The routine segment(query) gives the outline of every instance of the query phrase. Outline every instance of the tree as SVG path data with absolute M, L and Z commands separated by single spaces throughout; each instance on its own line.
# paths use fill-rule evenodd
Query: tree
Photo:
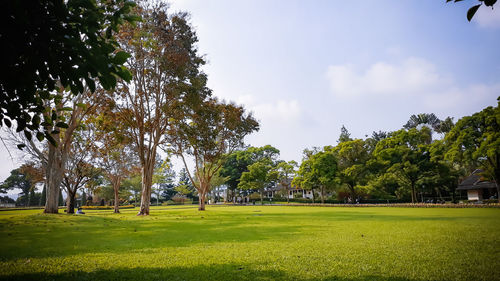
M 246 113 L 243 107 L 232 104 L 227 104 L 220 102 L 215 98 L 210 98 L 196 105 L 189 105 L 193 109 L 189 113 L 186 119 L 180 120 L 175 123 L 169 135 L 169 141 L 172 145 L 172 152 L 183 160 L 184 165 L 189 176 L 199 195 L 199 211 L 205 210 L 205 200 L 212 187 L 211 184 L 213 177 L 218 174 L 219 170 L 222 166 L 226 156 L 233 152 L 235 149 L 243 147 L 244 141 L 244 137 L 254 131 L 258 130 L 259 125 L 252 115 Z M 186 156 L 190 156 L 194 161 L 195 166 L 194 173 L 190 173 L 186 160 Z M 198 182 L 194 180 L 195 176 Z
M 287 203 L 289 203 L 289 191 L 291 187 L 291 183 L 296 171 L 294 170 L 296 169 L 298 165 L 296 161 L 292 160 L 288 162 L 283 161 L 278 163 L 277 168 L 277 177 L 278 181 L 282 188 L 284 188 L 286 193 Z
M 261 147 L 249 147 L 243 150 L 234 151 L 234 152 L 228 155 L 220 171 L 220 175 L 223 177 L 228 177 L 226 183 L 229 189 L 234 193 L 237 188 L 240 181 L 241 176 L 243 172 L 248 172 L 248 166 L 264 158 L 270 158 L 275 160 L 279 155 L 279 150 L 269 145 Z
M 131 146 L 132 140 L 127 133 L 123 123 L 120 120 L 119 113 L 112 95 L 106 95 L 105 100 L 98 109 L 98 114 L 88 119 L 87 125 L 92 132 L 88 137 L 92 144 L 91 150 L 95 159 L 95 164 L 101 169 L 113 188 L 114 192 L 114 213 L 119 213 L 119 208 L 120 202 L 119 197 L 119 193 L 122 180 L 138 168 L 137 157 Z
M 142 17 L 142 21 L 134 26 L 129 24 L 124 26 L 118 37 L 122 49 L 133 55 L 128 61 L 128 65 L 132 73 L 132 80 L 131 85 L 123 84 L 117 91 L 122 99 L 118 104 L 121 112 L 121 119 L 127 128 L 137 152 L 142 172 L 142 182 L 141 205 L 138 215 L 149 215 L 150 197 L 157 152 L 160 146 L 165 144 L 165 138 L 171 122 L 178 119 L 183 119 L 182 112 L 178 110 L 179 116 L 174 115 L 174 109 L 185 100 L 207 95 L 211 92 L 205 87 L 206 75 L 199 70 L 205 62 L 202 57 L 198 55 L 196 47 L 197 37 L 188 22 L 188 15 L 184 13 L 169 14 L 165 3 L 152 3 L 144 1 L 136 8 L 136 12 Z
M 484 2 L 485 6 L 491 7 L 493 9 L 494 4 L 498 1 L 496 0 L 477 0 L 481 3 L 480 4 L 470 7 L 467 13 L 467 18 L 469 22 L 470 22 L 479 8 Z M 446 4 L 447 3 L 452 1 L 457 2 L 463 1 L 461 0 L 446 0 Z
M 418 184 L 423 180 L 430 175 L 432 165 L 430 161 L 429 145 L 431 138 L 431 130 L 427 127 L 423 127 L 419 130 L 414 128 L 407 130 L 400 130 L 395 132 L 389 137 L 379 142 L 373 154 L 382 166 L 382 170 L 386 173 L 392 173 L 397 176 L 400 185 L 410 189 L 411 195 L 412 203 L 417 203 L 417 198 L 416 189 Z
M 89 91 L 76 95 L 61 88 L 57 91 L 57 102 L 46 103 L 43 115 L 45 119 L 43 123 L 44 128 L 49 131 L 50 139 L 43 143 L 35 142 L 25 134 L 21 135 L 10 131 L 11 141 L 13 144 L 21 142 L 24 146 L 24 151 L 38 161 L 45 171 L 46 201 L 44 213 L 58 213 L 58 196 L 62 183 L 68 160 L 71 155 L 71 149 L 74 133 L 81 129 L 82 122 L 86 116 L 92 114 L 97 103 L 100 102 L 100 95 L 93 94 Z M 39 138 L 40 142 L 44 139 Z
M 334 187 L 336 185 L 337 171 L 337 160 L 332 151 L 327 148 L 323 151 L 318 151 L 304 159 L 297 173 L 299 175 L 291 183 L 305 189 L 312 190 L 314 194 L 314 189 L 319 188 L 320 190 L 321 203 L 324 203 L 325 193 L 326 189 Z
M 337 143 L 341 143 L 343 142 L 353 140 L 350 138 L 350 134 L 347 129 L 344 125 L 342 125 L 341 130 L 341 132 L 338 140 Z
M 21 168 L 18 168 L 11 171 L 9 177 L 0 185 L 0 189 L 4 193 L 8 190 L 17 189 L 21 189 L 21 195 L 28 199 L 29 193 L 32 188 L 32 183 L 27 175 L 23 173 Z M 28 203 L 28 200 L 24 200 L 23 202 L 26 207 Z
M 274 169 L 276 167 L 271 159 L 264 158 L 248 166 L 248 172 L 243 172 L 239 183 L 238 188 L 245 190 L 257 190 L 260 194 L 261 204 L 263 204 L 263 193 L 266 187 L 271 186 L 273 182 L 277 180 L 277 174 Z
M 466 171 L 470 173 L 479 166 L 485 171 L 484 175 L 496 182 L 497 190 L 497 195 L 500 195 L 500 189 L 499 187 L 500 177 L 500 99 L 499 97 L 497 107 L 488 107 L 479 112 L 472 115 L 461 118 L 445 137 L 445 143 L 449 149 L 446 154 L 446 159 L 460 164 L 465 167 Z
M 336 147 L 328 148 L 333 152 L 337 160 L 338 170 L 338 175 L 340 183 L 345 184 L 349 189 L 352 200 L 356 200 L 358 186 L 366 182 L 369 171 L 367 163 L 371 157 L 369 144 L 363 140 L 359 139 L 339 143 Z
M 128 55 L 124 52 L 117 52 L 117 44 L 112 35 L 123 22 L 133 22 L 138 19 L 131 14 L 131 8 L 135 5 L 133 1 L 124 0 L 108 1 L 83 0 L 79 1 L 62 1 L 54 0 L 21 2 L 14 0 L 4 1 L 0 14 L 2 29 L 0 43 L 4 50 L 1 54 L 2 68 L 3 74 L 0 78 L 0 123 L 10 128 L 14 119 L 17 125 L 17 132 L 24 131 L 28 139 L 35 133 L 39 140 L 46 138 L 56 145 L 52 138 L 53 126 L 45 126 L 44 123 L 53 123 L 60 128 L 64 128 L 66 123 L 59 118 L 59 110 L 45 114 L 46 103 L 60 104 L 59 94 L 53 93 L 60 88 L 69 89 L 76 95 L 86 92 L 85 87 L 95 90 L 97 79 L 104 89 L 110 89 L 115 86 L 117 77 L 128 80 L 131 74 L 122 66 Z

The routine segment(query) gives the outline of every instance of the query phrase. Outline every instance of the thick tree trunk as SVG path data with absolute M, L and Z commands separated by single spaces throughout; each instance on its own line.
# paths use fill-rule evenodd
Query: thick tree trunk
M 75 204 L 76 190 L 75 193 L 72 193 L 68 192 L 66 212 L 69 214 L 74 214 Z
M 287 200 L 287 204 L 289 204 L 290 190 L 290 188 L 289 190 L 287 186 L 287 191 L 286 196 Z
M 199 195 L 199 206 L 198 210 L 201 211 L 205 211 L 205 202 L 206 194 L 202 191 Z
M 324 204 L 324 188 L 322 185 L 321 190 L 321 203 Z
M 149 215 L 150 204 L 151 196 L 151 191 L 153 171 L 154 167 L 153 163 L 150 162 L 152 161 L 147 161 L 143 167 L 142 172 L 142 189 L 140 209 L 138 215 Z
M 312 196 L 312 203 L 315 203 L 315 199 L 314 188 L 311 188 Z
M 49 149 L 47 165 L 46 170 L 46 199 L 44 213 L 58 213 L 58 208 L 60 188 L 62 181 L 63 177 L 64 165 L 64 161 L 62 161 L 60 153 L 56 150 L 58 149 L 49 143 Z
M 260 193 L 261 205 L 263 205 L 263 190 L 260 190 Z

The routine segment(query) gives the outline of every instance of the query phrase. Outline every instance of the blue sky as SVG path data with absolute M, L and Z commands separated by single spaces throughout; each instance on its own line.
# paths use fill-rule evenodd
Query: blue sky
M 482 6 L 470 24 L 465 17 L 467 10 L 476 1 L 465 1 L 454 4 L 436 0 L 378 1 L 295 1 L 260 0 L 244 1 L 215 0 L 180 0 L 171 2 L 171 11 L 188 11 L 199 38 L 199 49 L 209 62 L 205 69 L 209 76 L 209 86 L 216 96 L 242 104 L 261 121 L 261 130 L 246 138 L 249 144 L 257 146 L 270 144 L 280 149 L 282 159 L 300 161 L 303 148 L 335 144 L 343 124 L 355 138 L 363 138 L 375 130 L 396 131 L 406 122 L 411 114 L 434 112 L 440 118 L 451 116 L 456 119 L 476 112 L 489 105 L 495 105 L 500 92 L 500 4 L 495 11 Z M 9 160 L 3 146 L 0 152 L 4 159 L 1 165 L 0 180 L 4 179 L 19 163 Z

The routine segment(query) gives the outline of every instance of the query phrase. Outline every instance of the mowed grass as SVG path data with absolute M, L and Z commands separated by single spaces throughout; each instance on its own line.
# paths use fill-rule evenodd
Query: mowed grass
M 87 211 L 87 215 L 44 215 L 38 210 L 0 212 L 0 280 L 500 280 L 500 209 L 388 208 L 380 207 L 364 208 L 268 206 L 208 206 L 206 212 L 198 212 L 195 206 L 153 207 L 149 217 L 136 217 L 137 210 L 123 210 L 121 214 L 114 214 L 109 211 Z

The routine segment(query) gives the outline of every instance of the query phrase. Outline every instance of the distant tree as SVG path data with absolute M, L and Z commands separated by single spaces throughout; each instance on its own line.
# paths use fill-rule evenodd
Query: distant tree
M 293 160 L 292 160 L 288 162 L 283 161 L 278 163 L 276 171 L 277 171 L 277 177 L 279 185 L 284 189 L 286 195 L 287 203 L 289 203 L 289 191 L 291 188 L 291 183 L 295 174 L 297 166 L 298 166 L 297 162 Z
M 357 190 L 359 186 L 367 182 L 367 177 L 370 171 L 367 163 L 371 157 L 368 143 L 360 139 L 353 140 L 340 143 L 335 147 L 329 148 L 335 156 L 337 161 L 338 173 L 338 177 L 341 184 L 345 184 L 348 188 L 353 201 L 357 198 Z
M 314 193 L 314 189 L 319 188 L 320 190 L 320 197 L 321 203 L 324 203 L 325 195 L 325 191 L 334 187 L 337 183 L 338 164 L 334 153 L 328 148 L 323 151 L 319 151 L 311 155 L 303 161 L 297 172 L 298 177 L 294 178 L 292 184 L 299 186 L 303 189 L 310 190 Z
M 80 206 L 86 206 L 87 204 L 87 198 L 85 190 L 82 190 L 81 200 L 80 202 Z
M 382 166 L 383 173 L 391 173 L 396 176 L 400 185 L 401 186 L 410 190 L 412 203 L 417 203 L 417 186 L 427 177 L 431 175 L 432 164 L 430 160 L 429 145 L 431 138 L 431 130 L 427 127 L 423 127 L 419 130 L 414 128 L 407 130 L 400 130 L 393 133 L 390 137 L 383 140 L 378 143 L 373 155 Z
M 337 139 L 337 143 L 340 143 L 352 140 L 350 137 L 351 134 L 348 132 L 347 128 L 343 125 L 342 124 L 341 131 L 338 141 Z
M 263 194 L 266 187 L 272 186 L 277 179 L 277 174 L 275 170 L 275 163 L 269 159 L 264 158 L 248 166 L 248 172 L 243 172 L 238 185 L 238 188 L 245 190 L 255 190 L 259 192 L 260 196 L 261 204 L 263 204 Z
M 122 0 L 112 1 L 91 0 L 73 1 L 46 0 L 42 1 L 21 1 L 9 0 L 3 2 L 0 17 L 2 28 L 0 43 L 4 50 L 0 56 L 2 74 L 0 78 L 0 125 L 12 126 L 12 121 L 16 121 L 18 132 L 23 131 L 29 140 L 34 132 L 39 140 L 47 138 L 53 142 L 53 126 L 47 126 L 43 123 L 49 123 L 61 128 L 69 125 L 59 117 L 60 111 L 51 111 L 45 115 L 46 104 L 51 102 L 60 103 L 59 95 L 54 92 L 60 88 L 69 88 L 75 95 L 85 92 L 84 88 L 89 87 L 93 92 L 97 82 L 107 89 L 113 88 L 116 83 L 116 78 L 129 79 L 130 73 L 122 66 L 127 57 L 126 53 L 117 51 L 118 46 L 113 36 L 119 25 L 127 21 L 132 22 L 138 19 L 131 14 L 131 8 L 135 5 L 133 1 Z
M 200 197 L 199 202 L 199 211 L 205 210 L 205 200 L 212 187 L 211 184 L 213 177 L 219 173 L 219 170 L 222 166 L 226 157 L 236 149 L 243 147 L 244 143 L 244 137 L 259 128 L 258 123 L 251 114 L 246 113 L 243 107 L 221 102 L 214 98 L 210 98 L 196 105 L 189 105 L 193 109 L 188 115 L 186 119 L 180 120 L 172 126 L 172 130 L 169 134 L 169 141 L 172 145 L 172 152 L 182 159 L 187 172 Z M 190 172 L 186 161 L 186 157 L 192 157 L 195 165 L 193 173 Z M 200 182 L 195 182 L 195 178 Z
M 28 202 L 29 193 L 33 186 L 32 182 L 30 180 L 28 175 L 22 172 L 22 168 L 18 168 L 11 171 L 9 177 L 0 185 L 0 189 L 4 193 L 8 190 L 17 189 L 21 189 L 21 195 L 24 199 L 22 203 L 27 207 L 29 200 Z
M 40 201 L 39 205 L 42 206 L 44 206 L 46 201 L 46 186 L 44 183 L 43 188 L 41 194 Z
M 234 151 L 234 152 L 228 155 L 220 171 L 220 175 L 224 177 L 228 177 L 228 180 L 226 182 L 228 189 L 234 193 L 237 188 L 240 181 L 241 176 L 243 172 L 248 172 L 248 166 L 264 158 L 270 158 L 275 160 L 279 155 L 279 150 L 274 147 L 267 145 L 262 147 L 249 147 L 243 150 Z
M 460 119 L 445 137 L 445 145 L 449 148 L 446 154 L 446 160 L 461 164 L 469 174 L 476 168 L 480 167 L 486 172 L 482 175 L 495 181 L 497 188 L 497 194 L 500 195 L 500 190 L 499 186 L 500 178 L 500 97 L 496 107 L 488 107 L 477 113 L 470 116 L 466 116 Z

